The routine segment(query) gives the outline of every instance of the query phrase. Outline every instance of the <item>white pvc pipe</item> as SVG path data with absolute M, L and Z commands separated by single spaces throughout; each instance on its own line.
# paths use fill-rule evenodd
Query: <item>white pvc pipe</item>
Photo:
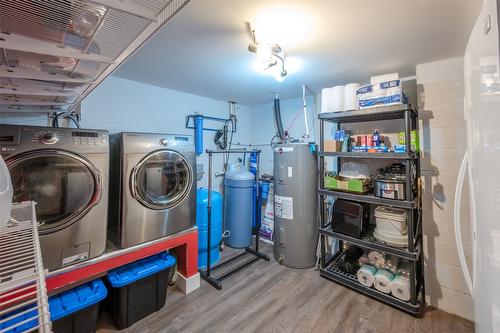
M 302 85 L 303 109 L 304 116 L 305 128 L 306 132 L 304 136 L 304 137 L 309 138 L 310 134 L 309 130 L 307 112 L 306 93 L 306 88 L 305 84 Z

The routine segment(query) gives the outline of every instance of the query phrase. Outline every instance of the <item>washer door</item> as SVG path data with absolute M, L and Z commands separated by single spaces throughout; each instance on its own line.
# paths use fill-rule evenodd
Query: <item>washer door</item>
M 183 156 L 177 152 L 172 150 L 157 150 L 144 157 L 133 169 L 131 174 L 130 183 L 131 190 L 133 197 L 146 207 L 157 210 L 162 210 L 172 208 L 178 205 L 184 200 L 191 190 L 193 179 L 193 172 L 191 166 Z
M 40 224 L 39 230 L 41 234 L 51 233 L 67 227 L 80 219 L 95 205 L 101 200 L 101 177 L 99 171 L 86 159 L 78 155 L 63 150 L 38 150 L 16 155 L 6 161 L 10 172 L 14 190 L 13 201 L 18 202 L 32 200 L 36 202 L 37 219 Z

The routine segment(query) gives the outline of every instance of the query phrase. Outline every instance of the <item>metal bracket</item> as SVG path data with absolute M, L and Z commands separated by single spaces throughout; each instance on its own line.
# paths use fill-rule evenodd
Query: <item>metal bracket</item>
M 46 105 L 61 106 L 68 105 L 72 104 L 72 101 L 55 101 L 55 97 L 47 97 L 37 98 L 21 96 L 20 97 L 8 96 L 4 95 L 0 97 L 1 103 L 9 105 Z M 0 92 L 1 94 L 1 89 Z
M 185 127 L 185 128 L 189 129 L 193 129 L 195 128 L 194 123 L 194 118 L 200 116 L 205 120 L 213 121 L 216 122 L 225 123 L 231 121 L 230 117 L 229 119 L 215 117 L 205 116 L 204 116 L 200 114 L 192 114 L 194 115 L 190 115 L 186 116 Z M 221 128 L 217 128 L 203 127 L 203 130 L 210 131 L 217 131 Z M 233 133 L 236 132 L 236 128 L 233 127 L 232 130 Z M 191 123 L 191 118 L 192 120 L 192 126 Z
M 30 69 L 12 66 L 2 65 L 0 64 L 0 77 L 21 78 L 38 80 L 47 81 L 68 82 L 75 83 L 92 83 L 93 80 L 88 78 L 72 78 L 67 75 L 58 73 L 52 73 Z
M 59 57 L 65 57 L 83 60 L 86 60 L 103 63 L 114 63 L 113 59 L 96 54 L 84 53 L 80 50 L 69 46 L 62 47 L 58 44 L 54 42 L 49 42 L 13 33 L 2 32 L 0 35 L 0 48 L 18 51 L 41 54 Z
M 0 94 L 11 95 L 17 95 L 42 96 L 65 97 L 75 97 L 80 95 L 80 93 L 76 91 L 72 90 L 66 90 L 61 92 L 59 89 L 42 88 L 30 87 L 26 87 L 16 86 L 12 88 L 5 88 L 0 85 Z
M 41 105 L 33 106 L 32 105 L 28 106 L 23 106 L 6 104 L 0 103 L 0 112 L 5 113 L 42 113 L 61 112 L 67 109 L 63 106 L 45 106 Z

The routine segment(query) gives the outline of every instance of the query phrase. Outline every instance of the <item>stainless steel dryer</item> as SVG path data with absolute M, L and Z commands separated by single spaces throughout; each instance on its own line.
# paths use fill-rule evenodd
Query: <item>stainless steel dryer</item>
M 15 202 L 30 200 L 35 201 L 38 221 L 41 225 L 39 229 L 42 254 L 44 266 L 50 270 L 54 270 L 58 268 L 101 255 L 106 248 L 108 193 L 109 147 L 107 131 L 99 130 L 5 125 L 0 125 L 0 153 L 5 160 L 10 172 L 13 185 Z
M 111 136 L 112 146 L 111 199 L 109 212 L 110 234 L 112 239 L 117 246 L 124 248 L 164 237 L 193 227 L 196 222 L 195 154 L 192 136 L 180 135 L 133 133 L 120 133 Z

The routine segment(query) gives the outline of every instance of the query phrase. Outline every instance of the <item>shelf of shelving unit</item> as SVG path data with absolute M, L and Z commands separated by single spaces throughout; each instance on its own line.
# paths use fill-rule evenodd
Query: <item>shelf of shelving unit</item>
M 409 160 L 418 158 L 418 154 L 412 152 L 408 154 L 408 153 L 381 152 L 377 153 L 361 152 L 319 152 L 318 154 L 319 156 L 330 157 L 351 158 L 362 159 L 382 159 L 405 160 Z
M 34 202 L 25 202 L 12 205 L 11 219 L 6 227 L 0 230 L 0 247 L 2 255 L 0 261 L 0 332 L 7 332 L 11 330 L 21 331 L 23 325 L 29 324 L 30 331 L 38 329 L 39 332 L 51 332 L 51 326 L 45 277 L 46 273 L 43 266 L 38 235 L 38 225 L 36 219 Z
M 2 24 L 0 30 L 0 98 L 5 101 L 0 108 L 0 112 L 18 113 L 23 111 L 44 113 L 61 112 L 79 112 L 77 108 L 81 101 L 121 64 L 139 49 L 163 27 L 190 1 L 188 0 L 89 0 L 55 1 L 24 1 L 0 0 L 0 11 L 2 15 Z
M 421 315 L 423 307 L 423 290 L 421 282 L 417 284 L 418 291 L 415 303 L 398 299 L 390 294 L 386 294 L 379 291 L 372 287 L 372 288 L 367 287 L 358 282 L 356 275 L 354 275 L 344 272 L 338 268 L 338 258 L 334 258 L 326 267 L 320 267 L 320 275 L 335 282 L 339 283 L 345 286 L 390 305 L 416 316 Z
M 324 228 L 320 228 L 319 231 L 320 234 L 332 237 L 360 247 L 367 250 L 372 250 L 381 251 L 386 253 L 390 255 L 394 255 L 403 259 L 410 260 L 414 261 L 420 259 L 420 240 L 421 239 L 417 238 L 414 244 L 414 252 L 409 251 L 407 247 L 403 248 L 393 247 L 380 242 L 375 239 L 372 234 L 373 228 L 365 235 L 361 238 L 357 238 L 347 235 L 333 231 L 330 224 L 327 224 Z
M 367 203 L 394 207 L 410 209 L 417 208 L 418 204 L 415 199 L 412 201 L 383 198 L 377 197 L 372 194 L 359 194 L 340 191 L 329 190 L 325 189 L 318 189 L 319 194 L 329 196 L 333 196 L 339 198 Z
M 412 106 L 408 104 L 401 104 L 403 105 L 398 105 L 375 107 L 367 109 L 350 111 L 336 112 L 320 113 L 317 117 L 321 120 L 338 123 L 343 123 L 362 122 L 383 120 L 398 119 L 404 119 L 407 113 L 411 117 L 416 118 L 418 114 L 417 110 Z
M 419 153 L 411 152 L 410 135 L 411 131 L 418 129 L 418 112 L 411 104 L 386 106 L 354 111 L 323 113 L 318 115 L 320 123 L 320 150 L 318 154 L 318 159 L 320 171 L 318 175 L 318 194 L 320 205 L 319 215 L 320 219 L 319 233 L 321 240 L 321 260 L 320 275 L 326 278 L 365 294 L 413 315 L 419 315 L 424 305 L 423 266 L 421 242 L 422 230 L 421 211 L 420 202 L 414 197 L 413 189 L 420 175 L 419 166 Z M 389 295 L 382 293 L 372 288 L 368 288 L 359 283 L 354 275 L 347 274 L 338 269 L 336 260 L 340 257 L 328 258 L 325 241 L 327 237 L 336 238 L 340 243 L 340 249 L 346 243 L 358 246 L 366 250 L 374 250 L 397 256 L 410 261 L 411 300 L 406 302 Z M 399 160 L 406 164 L 406 197 L 414 200 L 399 200 L 377 197 L 372 194 L 360 194 L 324 189 L 324 177 L 325 171 L 324 160 L 328 156 L 339 160 L 349 158 L 358 159 Z M 375 240 L 369 232 L 361 238 L 357 238 L 334 232 L 326 219 L 326 197 L 335 197 L 375 205 L 381 205 L 407 209 L 408 241 L 408 248 L 397 248 Z M 344 123 L 352 123 L 386 120 L 403 119 L 407 153 L 396 153 L 392 152 L 382 153 L 354 152 L 324 152 L 324 127 L 326 122 L 335 123 L 339 130 Z M 412 164 L 416 169 L 416 177 L 412 178 L 411 170 Z M 340 163 L 337 163 L 337 174 L 340 170 Z

